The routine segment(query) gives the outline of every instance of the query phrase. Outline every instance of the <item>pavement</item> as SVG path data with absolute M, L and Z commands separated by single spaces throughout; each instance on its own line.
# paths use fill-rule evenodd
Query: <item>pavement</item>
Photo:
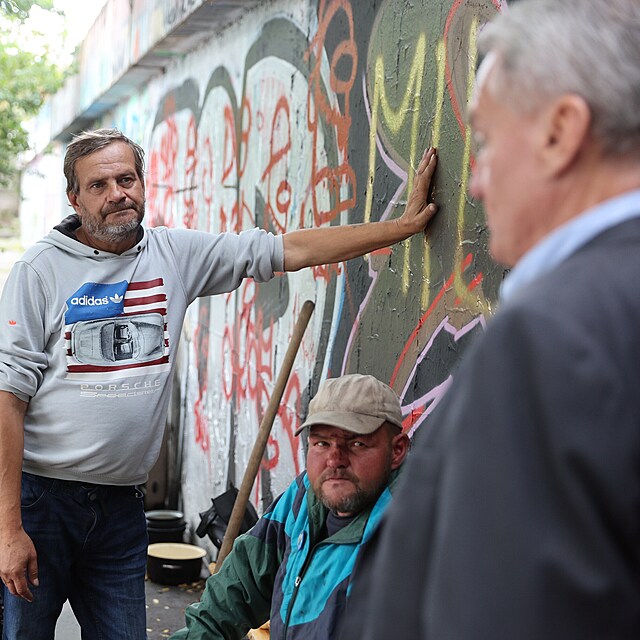
M 205 580 L 201 580 L 188 584 L 173 586 L 160 585 L 147 580 L 146 584 L 147 604 L 147 628 L 148 640 L 159 640 L 167 638 L 174 632 L 185 626 L 184 610 L 187 606 L 199 600 L 204 588 Z

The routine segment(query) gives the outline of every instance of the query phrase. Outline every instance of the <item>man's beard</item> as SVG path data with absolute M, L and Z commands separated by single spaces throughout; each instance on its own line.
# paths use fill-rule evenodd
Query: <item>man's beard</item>
M 140 205 L 133 203 L 129 206 L 116 208 L 100 213 L 104 216 L 126 209 L 132 209 L 138 214 L 135 218 L 120 224 L 108 224 L 104 219 L 98 220 L 88 215 L 82 217 L 82 225 L 90 236 L 102 242 L 115 243 L 123 241 L 136 233 L 145 214 L 145 202 Z
M 388 483 L 391 473 L 391 468 L 389 467 L 380 479 L 380 482 L 374 487 L 366 490 L 359 486 L 354 478 L 348 473 L 334 473 L 323 475 L 313 488 L 315 493 L 318 498 L 327 508 L 336 513 L 356 514 L 363 511 L 375 503 Z M 341 498 L 331 498 L 326 495 L 323 490 L 323 482 L 333 478 L 351 480 L 354 486 L 354 492 Z

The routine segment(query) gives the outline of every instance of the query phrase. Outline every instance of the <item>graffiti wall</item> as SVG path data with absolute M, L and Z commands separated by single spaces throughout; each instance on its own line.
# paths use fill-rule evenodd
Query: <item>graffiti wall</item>
M 371 373 L 392 385 L 401 398 L 407 431 L 429 428 L 429 415 L 444 393 L 466 347 L 491 314 L 503 272 L 486 254 L 487 233 L 481 208 L 466 191 L 475 153 L 465 115 L 476 66 L 476 36 L 483 23 L 502 8 L 498 0 L 307 0 L 284 0 L 261 5 L 209 42 L 184 57 L 102 123 L 120 127 L 145 145 L 148 153 L 148 224 L 199 229 L 215 233 L 259 226 L 277 233 L 305 227 L 335 225 L 393 218 L 401 213 L 424 148 L 432 143 L 440 149 L 434 196 L 441 209 L 425 235 L 347 263 L 282 275 L 265 285 L 247 281 L 233 294 L 199 300 L 189 311 L 180 348 L 171 436 L 176 457 L 169 461 L 173 473 L 178 467 L 183 484 L 183 507 L 192 521 L 232 482 L 238 486 L 302 304 L 309 298 L 316 306 L 286 387 L 252 498 L 260 512 L 304 467 L 304 443 L 293 434 L 322 378 L 353 372 Z

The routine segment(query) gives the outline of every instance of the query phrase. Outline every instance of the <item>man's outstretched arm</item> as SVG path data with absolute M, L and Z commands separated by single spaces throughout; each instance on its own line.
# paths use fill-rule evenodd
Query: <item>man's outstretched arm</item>
M 428 202 L 431 183 L 437 162 L 436 150 L 430 147 L 425 152 L 416 173 L 414 187 L 409 197 L 404 213 L 399 218 L 377 222 L 304 229 L 284 233 L 284 265 L 286 271 L 296 271 L 305 267 L 344 261 L 396 243 L 406 239 L 424 229 L 437 210 L 437 205 Z

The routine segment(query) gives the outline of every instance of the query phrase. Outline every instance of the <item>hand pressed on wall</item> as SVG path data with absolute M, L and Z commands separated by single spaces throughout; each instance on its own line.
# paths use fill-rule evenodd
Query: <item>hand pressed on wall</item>
M 429 193 L 437 163 L 437 153 L 435 147 L 429 147 L 425 151 L 416 172 L 414 185 L 403 214 L 397 220 L 398 225 L 406 231 L 407 235 L 412 235 L 425 228 L 438 209 L 437 205 L 431 201 Z

